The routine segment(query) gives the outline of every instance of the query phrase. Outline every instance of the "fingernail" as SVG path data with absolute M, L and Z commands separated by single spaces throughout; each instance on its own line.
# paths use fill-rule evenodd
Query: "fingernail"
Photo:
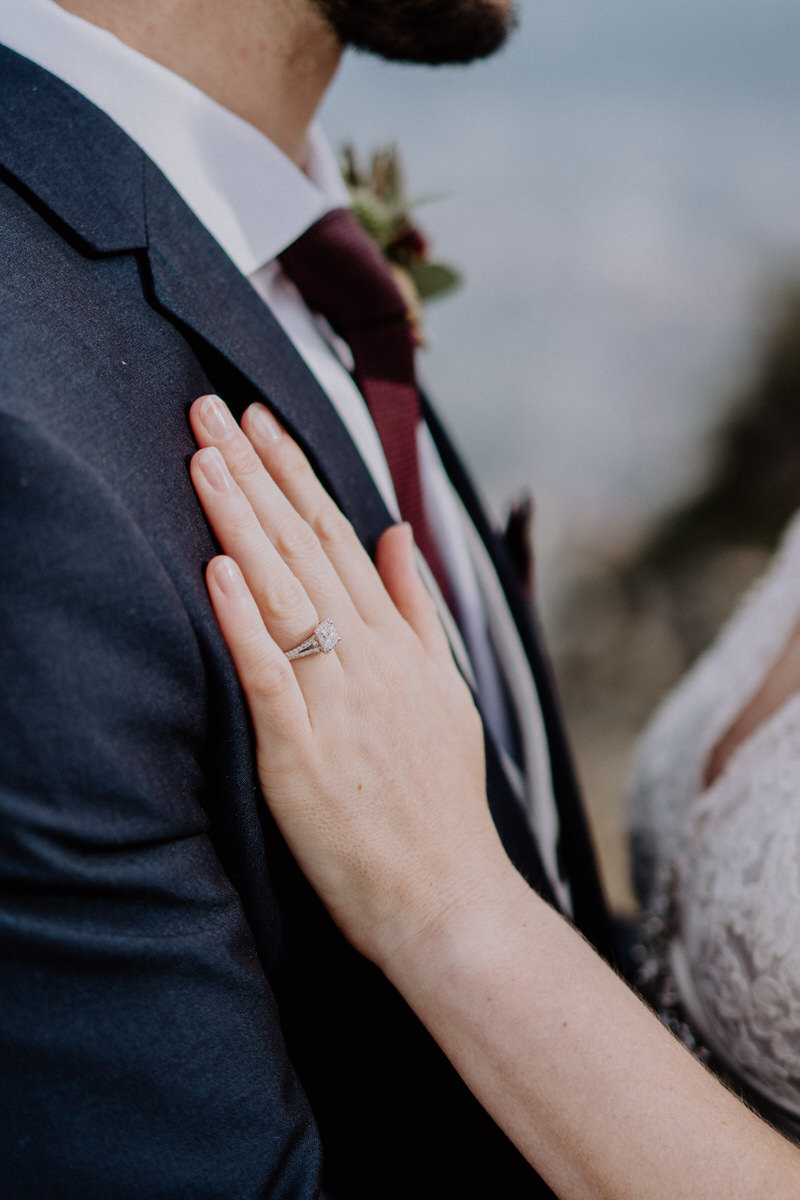
M 247 409 L 248 421 L 251 425 L 252 430 L 258 439 L 270 443 L 279 440 L 283 434 L 283 430 L 268 408 L 256 401 Z
M 200 408 L 200 419 L 208 435 L 215 439 L 221 439 L 227 437 L 232 431 L 234 427 L 233 421 L 226 407 L 217 396 L 207 396 L 202 402 Z
M 243 590 L 243 579 L 240 571 L 232 559 L 222 556 L 214 560 L 211 565 L 216 583 L 224 593 L 230 596 L 239 596 Z
M 209 447 L 197 453 L 196 461 L 206 480 L 213 489 L 219 492 L 225 492 L 231 490 L 233 483 L 222 455 L 215 447 Z

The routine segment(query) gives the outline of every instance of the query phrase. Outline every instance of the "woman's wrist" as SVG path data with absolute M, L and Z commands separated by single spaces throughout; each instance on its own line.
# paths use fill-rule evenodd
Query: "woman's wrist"
M 444 980 L 483 970 L 508 928 L 530 916 L 531 889 L 509 861 L 497 840 L 497 850 L 476 858 L 476 870 L 471 872 L 466 866 L 460 877 L 450 885 L 446 895 L 428 909 L 424 916 L 409 924 L 404 934 L 380 959 L 379 964 L 389 980 L 413 1003 L 415 996 L 423 997 L 430 988 L 439 988 Z

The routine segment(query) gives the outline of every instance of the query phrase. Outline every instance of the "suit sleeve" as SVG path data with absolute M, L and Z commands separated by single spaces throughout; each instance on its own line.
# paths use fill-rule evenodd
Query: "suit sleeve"
M 51 1200 L 156 1200 L 160 1197 L 296 1200 L 320 1196 L 319 1135 L 285 1051 L 276 1010 L 235 891 L 213 852 L 203 805 L 204 675 L 185 612 L 148 544 L 113 493 L 55 439 L 20 418 L 1 418 L 0 423 L 0 1010 L 2 1193 L 9 1200 L 46 1196 Z

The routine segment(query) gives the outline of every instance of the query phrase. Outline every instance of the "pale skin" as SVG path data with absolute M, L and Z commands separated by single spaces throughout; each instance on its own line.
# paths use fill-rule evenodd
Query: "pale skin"
M 340 62 L 342 47 L 309 0 L 57 0 L 61 7 L 112 32 L 124 42 L 183 77 L 260 130 L 302 168 L 306 160 L 308 127 Z
M 796 626 L 783 652 L 768 673 L 757 693 L 748 703 L 713 748 L 705 772 L 705 784 L 710 787 L 716 780 L 737 748 L 744 741 L 800 688 L 800 626 Z
M 557 1194 L 567 1200 L 764 1200 L 795 1200 L 800 1193 L 800 1152 L 742 1105 L 693 1059 L 568 923 L 532 892 L 508 862 L 492 824 L 485 796 L 481 729 L 470 695 L 453 663 L 434 610 L 414 567 L 412 541 L 405 526 L 388 530 L 378 547 L 378 574 L 295 445 L 260 405 L 245 412 L 241 432 L 218 399 L 201 398 L 190 415 L 200 449 L 190 465 L 196 490 L 225 553 L 208 566 L 208 588 L 253 713 L 261 785 L 272 812 L 304 870 L 348 938 L 379 966 L 406 998 L 488 1111 Z M 291 664 L 283 652 L 304 639 L 324 615 L 333 619 L 343 639 L 336 651 Z

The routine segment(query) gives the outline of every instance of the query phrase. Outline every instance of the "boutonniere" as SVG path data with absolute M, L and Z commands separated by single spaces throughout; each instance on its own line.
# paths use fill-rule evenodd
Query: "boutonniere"
M 427 239 L 411 216 L 417 207 L 438 197 L 411 198 L 407 191 L 402 163 L 396 147 L 375 151 L 371 156 L 368 167 L 363 167 L 351 144 L 343 148 L 341 166 L 342 174 L 351 196 L 352 211 L 362 227 L 376 243 L 391 267 L 397 283 L 407 303 L 409 316 L 419 345 L 425 345 L 422 311 L 423 303 L 455 290 L 463 282 L 460 272 L 449 263 L 431 258 Z

